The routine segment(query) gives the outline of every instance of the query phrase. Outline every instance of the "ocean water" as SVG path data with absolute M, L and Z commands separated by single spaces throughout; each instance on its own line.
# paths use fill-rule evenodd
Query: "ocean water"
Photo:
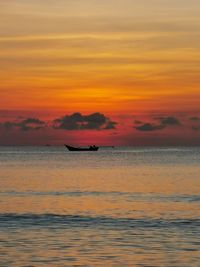
M 156 266 L 182 267 L 200 266 L 200 148 L 187 147 L 157 148 L 135 148 L 131 147 L 115 148 L 102 148 L 97 152 L 69 152 L 63 147 L 0 147 L 0 266 L 28 267 L 45 266 Z

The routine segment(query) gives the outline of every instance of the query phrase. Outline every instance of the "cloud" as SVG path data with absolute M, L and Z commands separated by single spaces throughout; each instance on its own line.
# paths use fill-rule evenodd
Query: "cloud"
M 195 131 L 200 131 L 200 126 L 192 126 L 192 129 Z
M 15 128 L 15 123 L 7 121 L 5 122 L 0 124 L 1 127 L 7 130 L 11 130 L 14 126 Z
M 136 127 L 135 128 L 140 131 L 151 131 L 160 130 L 164 128 L 165 128 L 165 126 L 161 124 L 159 125 L 157 125 L 149 123 L 144 123 L 143 125 Z
M 28 118 L 22 121 L 24 122 L 22 123 L 27 124 L 34 124 L 41 125 L 45 124 L 45 122 L 40 120 L 41 119 L 33 118 Z
M 116 129 L 116 126 L 115 126 L 117 123 L 113 121 L 108 121 L 106 125 L 103 129 L 106 130 Z
M 180 121 L 175 117 L 169 116 L 167 117 L 162 117 L 154 118 L 160 120 L 160 122 L 161 124 L 166 126 L 169 125 L 175 126 L 177 125 L 181 125 Z
M 16 121 L 12 122 L 13 121 L 7 121 L 0 124 L 2 128 L 6 129 L 4 130 L 8 130 L 17 129 L 23 131 L 36 130 L 40 130 L 38 129 L 44 128 L 46 123 L 45 122 L 40 120 L 36 118 L 28 118 L 20 121 Z
M 190 117 L 189 120 L 191 120 L 193 122 L 200 122 L 200 117 L 192 116 L 194 117 Z
M 67 115 L 63 117 L 56 119 L 53 122 L 53 128 L 55 129 L 74 130 L 106 130 L 115 129 L 116 122 L 112 121 L 103 114 L 98 112 L 97 113 L 93 113 L 89 115 L 83 115 L 80 113 L 74 113 L 70 115 Z
M 137 124 L 143 124 L 143 122 L 139 120 L 135 120 L 134 123 Z
M 108 130 L 115 129 L 116 127 L 117 122 L 115 122 L 111 120 L 103 114 L 98 112 L 87 115 L 81 115 L 83 114 L 77 112 L 70 115 L 67 115 L 56 119 L 52 121 L 49 127 L 52 127 L 53 129 L 74 130 Z M 47 123 L 37 118 L 33 118 L 29 117 L 29 118 L 18 120 L 17 119 L 13 121 L 7 121 L 0 123 L 0 127 L 4 129 L 5 130 L 10 130 L 17 129 L 15 130 L 25 131 L 38 130 L 47 127 Z
M 194 116 L 193 116 L 188 119 L 192 122 L 193 126 L 192 124 L 192 130 L 196 131 L 200 131 L 200 127 L 199 122 L 200 124 L 200 117 Z
M 140 121 L 135 121 L 135 124 L 141 124 L 141 123 L 143 124 L 134 128 L 140 131 L 152 131 L 161 130 L 169 126 L 180 126 L 181 124 L 181 122 L 175 117 L 169 116 L 167 117 L 157 117 L 153 119 L 158 120 L 159 120 L 159 124 L 149 123 L 143 123 Z

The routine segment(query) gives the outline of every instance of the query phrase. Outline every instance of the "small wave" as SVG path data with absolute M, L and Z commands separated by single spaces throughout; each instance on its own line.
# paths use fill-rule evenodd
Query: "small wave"
M 13 191 L 1 191 L 0 195 L 7 195 L 11 197 L 14 196 L 24 197 L 35 196 L 50 196 L 54 197 L 58 196 L 73 197 L 83 197 L 87 196 L 102 197 L 122 197 L 130 199 L 128 200 L 139 201 L 159 201 L 166 202 L 164 201 L 171 202 L 199 202 L 200 200 L 200 196 L 198 195 L 193 195 L 181 194 L 177 195 L 175 194 L 167 195 L 152 193 L 139 193 L 131 192 L 109 191 L 57 191 L 27 191 L 23 192 Z
M 54 227 L 66 228 L 70 227 L 99 227 L 119 229 L 136 228 L 159 228 L 184 227 L 200 227 L 200 219 L 177 219 L 169 220 L 165 219 L 143 218 L 139 219 L 127 218 L 119 218 L 99 216 L 94 217 L 92 216 L 70 215 L 44 214 L 0 214 L 0 227 Z

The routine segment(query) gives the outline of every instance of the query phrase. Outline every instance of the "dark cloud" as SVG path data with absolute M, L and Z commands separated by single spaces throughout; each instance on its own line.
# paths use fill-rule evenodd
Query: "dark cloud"
M 143 124 L 143 122 L 139 120 L 135 120 L 134 123 L 137 124 Z
M 192 116 L 194 117 L 190 117 L 189 120 L 191 120 L 193 122 L 200 122 L 200 117 Z
M 18 126 L 20 130 L 25 131 L 34 130 L 38 130 L 42 128 L 44 128 L 45 124 L 45 122 L 40 120 L 41 119 L 33 118 L 28 118 L 24 120 L 21 120 L 23 121 L 17 123 L 17 127 Z
M 200 126 L 194 126 L 191 128 L 195 131 L 200 131 Z
M 5 130 L 10 130 L 16 125 L 12 122 L 7 121 L 5 122 L 0 124 L 2 128 L 7 129 Z
M 45 127 L 45 122 L 40 120 L 36 118 L 28 118 L 20 121 L 16 121 L 12 122 L 13 121 L 8 121 L 1 123 L 1 127 L 5 129 L 6 130 L 17 129 L 22 131 L 37 130 L 38 130 Z
M 135 124 L 141 124 L 142 122 L 142 125 L 135 127 L 137 130 L 142 131 L 152 131 L 161 130 L 169 126 L 180 126 L 181 124 L 181 122 L 175 117 L 170 116 L 166 117 L 157 117 L 153 119 L 158 120 L 159 120 L 159 124 L 150 123 L 146 123 L 139 121 L 135 121 Z
M 116 122 L 112 121 L 108 121 L 106 125 L 103 129 L 108 130 L 112 129 L 116 129 L 115 125 L 118 124 Z
M 67 115 L 60 118 L 58 118 L 52 121 L 51 125 L 54 129 L 75 130 L 108 130 L 115 129 L 117 123 L 111 120 L 103 114 L 96 112 L 98 113 L 94 113 L 87 115 L 83 115 L 80 113 L 75 113 L 71 115 Z M 21 131 L 25 131 L 38 130 L 43 128 L 46 127 L 46 122 L 43 121 L 37 118 L 30 118 L 32 117 L 21 120 L 9 121 L 8 121 L 1 123 L 0 124 L 1 128 L 8 130 L 16 129 Z
M 27 124 L 32 124 L 41 125 L 45 124 L 45 122 L 40 120 L 41 119 L 33 118 L 28 118 L 22 121 L 24 122 L 22 123 Z
M 75 113 L 71 115 L 67 115 L 63 117 L 57 119 L 53 121 L 53 128 L 55 129 L 74 130 L 88 130 L 86 129 L 95 130 L 104 130 L 115 129 L 116 122 L 112 121 L 103 114 L 97 112 L 89 115 L 83 115 L 80 113 Z
M 193 126 L 192 124 L 192 129 L 195 131 L 200 131 L 200 124 L 199 126 L 200 121 L 200 117 L 194 116 L 192 117 L 191 117 L 188 119 L 192 122 Z
M 170 116 L 166 117 L 159 117 L 154 119 L 158 119 L 162 125 L 166 125 L 164 126 L 170 125 L 174 126 L 181 125 L 180 121 L 175 117 Z
M 160 130 L 164 128 L 165 128 L 165 126 L 161 124 L 159 125 L 157 125 L 149 123 L 144 123 L 143 125 L 136 127 L 135 128 L 140 131 L 151 131 Z

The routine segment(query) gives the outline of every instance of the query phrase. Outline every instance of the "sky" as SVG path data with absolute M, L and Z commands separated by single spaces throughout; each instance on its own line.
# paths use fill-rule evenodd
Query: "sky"
M 64 143 L 85 145 L 89 144 L 108 145 L 200 145 L 200 16 L 200 0 L 194 0 L 84 0 L 0 0 L 0 145 L 42 145 L 47 144 L 60 145 Z

